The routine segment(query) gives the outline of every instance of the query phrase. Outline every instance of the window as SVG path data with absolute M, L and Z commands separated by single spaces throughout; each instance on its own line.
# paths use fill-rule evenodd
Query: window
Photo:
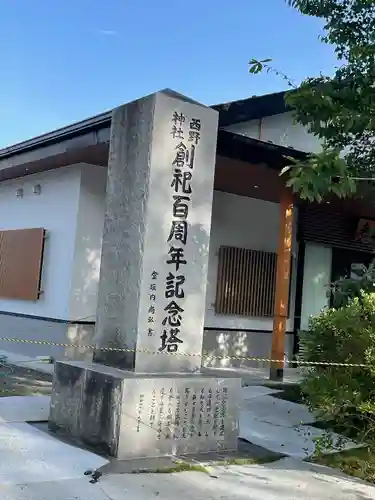
M 222 246 L 219 250 L 218 274 L 215 310 L 217 314 L 257 317 L 273 317 L 274 313 L 275 287 L 277 257 L 276 253 L 247 249 Z

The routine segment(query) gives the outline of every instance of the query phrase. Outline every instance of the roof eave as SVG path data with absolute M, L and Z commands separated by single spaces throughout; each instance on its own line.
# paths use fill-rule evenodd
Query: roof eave
M 288 112 L 290 110 L 285 102 L 285 95 L 287 91 L 278 92 L 259 96 L 253 96 L 246 99 L 211 106 L 219 112 L 219 127 L 227 127 L 239 123 L 267 117 Z
M 298 150 L 263 141 L 243 135 L 237 134 L 223 129 L 219 129 L 218 135 L 217 154 L 239 160 L 252 163 L 265 164 L 280 171 L 286 165 L 291 162 L 287 158 L 303 159 L 307 157 L 309 153 Z
M 22 153 L 25 153 L 32 150 L 48 146 L 59 142 L 63 140 L 68 140 L 92 131 L 110 127 L 112 112 L 112 110 L 76 123 L 36 137 L 7 147 L 0 150 L 0 160 Z

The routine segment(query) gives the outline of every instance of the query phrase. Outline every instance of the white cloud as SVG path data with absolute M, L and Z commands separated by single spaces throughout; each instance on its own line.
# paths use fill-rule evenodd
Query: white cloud
M 105 36 L 116 36 L 117 34 L 117 32 L 113 30 L 107 29 L 101 29 L 97 31 L 99 32 L 98 33 Z

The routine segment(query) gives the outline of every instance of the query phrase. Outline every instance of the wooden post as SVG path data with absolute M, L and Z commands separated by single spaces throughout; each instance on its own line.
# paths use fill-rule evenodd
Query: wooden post
M 273 327 L 272 341 L 271 358 L 280 362 L 272 362 L 270 368 L 270 380 L 283 381 L 285 338 L 286 322 L 288 314 L 289 288 L 290 276 L 291 256 L 293 225 L 293 197 L 290 191 L 285 189 L 280 200 L 280 224 L 279 241 L 277 259 L 277 266 L 275 290 L 275 301 Z

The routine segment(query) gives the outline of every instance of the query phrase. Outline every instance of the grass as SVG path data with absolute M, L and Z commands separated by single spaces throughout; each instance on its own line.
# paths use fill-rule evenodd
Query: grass
M 218 460 L 214 460 L 207 463 L 193 463 L 182 461 L 178 461 L 174 466 L 156 468 L 153 470 L 149 468 L 143 470 L 143 469 L 134 470 L 133 473 L 159 473 L 163 474 L 174 473 L 178 473 L 188 471 L 193 471 L 200 472 L 211 475 L 209 468 L 216 466 L 241 465 L 249 465 L 270 463 L 280 459 L 273 454 L 259 458 L 235 458 Z
M 308 461 L 333 468 L 338 469 L 347 474 L 375 484 L 375 453 L 365 448 L 348 450 L 338 453 L 314 457 Z
M 193 471 L 202 472 L 209 475 L 210 474 L 208 469 L 202 465 L 197 464 L 193 464 L 182 462 L 181 463 L 177 463 L 176 465 L 169 467 L 154 469 L 156 470 L 152 472 L 159 473 L 165 473 L 163 474 L 172 473 L 176 473 L 188 471 Z M 151 470 L 147 470 L 148 473 Z
M 276 461 L 281 458 L 275 454 L 270 455 L 266 455 L 259 458 L 236 458 L 219 460 L 210 462 L 209 466 L 210 465 L 214 466 L 231 465 L 248 465 L 261 464 L 270 463 Z
M 319 421 L 308 424 L 312 426 L 323 430 L 332 431 L 338 434 L 344 435 L 346 437 L 355 441 L 358 439 L 358 431 L 359 427 L 354 426 L 350 427 L 339 424 L 333 421 Z
M 310 461 L 316 463 L 338 469 L 347 474 L 361 479 L 371 483 L 375 484 L 375 449 L 365 448 L 360 448 L 352 449 L 330 454 L 313 457 Z M 320 421 L 310 424 L 321 429 L 335 432 L 355 441 L 358 439 L 358 428 L 339 425 L 334 422 L 324 421 Z

